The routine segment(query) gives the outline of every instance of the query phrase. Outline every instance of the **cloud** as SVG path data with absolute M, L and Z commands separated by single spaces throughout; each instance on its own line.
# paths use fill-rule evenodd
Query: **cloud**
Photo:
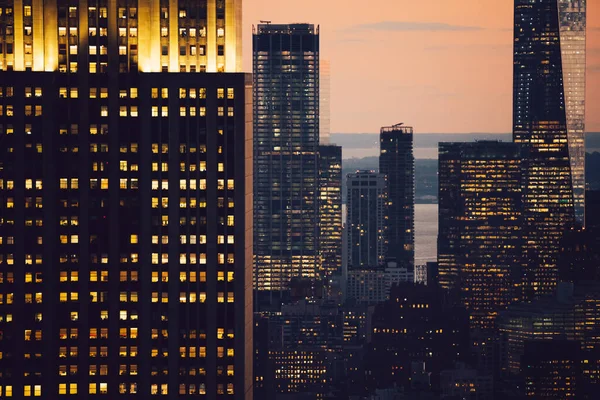
M 419 22 L 397 21 L 382 21 L 374 23 L 361 24 L 350 27 L 349 30 L 363 30 L 396 32 L 417 31 L 443 32 L 456 31 L 474 31 L 483 30 L 483 27 L 454 25 L 445 23 L 431 22 Z

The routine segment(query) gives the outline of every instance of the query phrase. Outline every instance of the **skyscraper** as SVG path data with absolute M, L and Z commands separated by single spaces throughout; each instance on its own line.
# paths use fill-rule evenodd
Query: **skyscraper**
M 330 106 L 331 102 L 331 65 L 329 60 L 320 60 L 320 82 L 319 93 L 320 97 L 319 114 L 320 128 L 319 126 L 320 134 L 320 144 L 329 144 L 331 139 L 330 140 L 331 131 L 330 120 L 331 110 Z
M 190 72 L 238 71 L 240 48 L 239 2 L 143 1 L 60 1 L 2 2 L 0 17 L 1 35 L 0 112 L 0 213 L 0 309 L 1 396 L 56 398 L 106 394 L 108 398 L 150 399 L 155 395 L 170 399 L 198 395 L 212 399 L 223 398 L 248 399 L 252 389 L 251 238 L 252 187 L 251 117 L 246 111 L 251 101 L 251 77 L 240 73 L 204 74 Z
M 515 0 L 514 56 L 513 135 L 515 142 L 523 144 L 525 150 L 524 163 L 525 234 L 526 288 L 529 297 L 552 292 L 557 280 L 556 253 L 562 232 L 576 224 L 584 225 L 585 179 L 584 175 L 585 163 L 584 126 L 585 108 L 585 48 L 586 0 L 543 0 L 534 2 L 527 0 Z
M 347 261 L 349 269 L 365 267 L 375 267 L 385 262 L 385 226 L 386 207 L 387 201 L 386 180 L 385 175 L 369 171 L 359 171 L 347 176 Z
M 519 144 L 484 141 L 471 143 L 439 143 L 439 226 L 438 249 L 439 278 L 443 288 L 450 289 L 455 288 L 460 291 L 462 302 L 471 314 L 471 328 L 492 329 L 496 315 L 514 300 L 519 298 L 522 229 L 521 156 Z
M 410 269 L 414 269 L 414 167 L 413 144 L 413 128 L 398 124 L 393 126 L 381 128 L 380 141 L 379 172 L 386 175 L 388 196 L 386 237 L 387 241 L 386 257 L 395 259 L 401 265 Z
M 321 266 L 323 275 L 328 276 L 341 271 L 342 263 L 342 150 L 341 146 L 331 145 L 320 145 L 319 150 L 319 249 L 321 257 Z
M 319 28 L 308 24 L 278 25 L 274 24 L 261 24 L 255 29 L 253 37 L 254 109 L 254 225 L 255 289 L 278 291 L 286 289 L 289 282 L 294 277 L 313 279 L 318 277 L 320 266 L 317 239 L 319 234 L 318 211 L 319 177 L 318 170 L 319 135 Z

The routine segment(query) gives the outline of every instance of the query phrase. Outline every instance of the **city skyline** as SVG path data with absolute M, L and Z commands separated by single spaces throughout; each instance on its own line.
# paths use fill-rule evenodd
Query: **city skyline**
M 335 1 L 325 3 L 312 0 L 301 2 L 265 0 L 249 0 L 244 3 L 244 71 L 250 71 L 251 26 L 264 19 L 276 22 L 307 22 L 321 25 L 322 56 L 331 60 L 331 133 L 377 133 L 381 123 L 394 124 L 400 111 L 403 119 L 416 127 L 415 133 L 479 132 L 502 133 L 511 131 L 512 95 L 512 59 L 513 1 L 437 0 L 414 2 L 383 0 L 380 6 L 356 12 L 361 3 L 355 0 L 345 2 L 343 9 Z M 587 132 L 600 131 L 600 95 L 592 89 L 600 86 L 600 5 L 588 4 L 588 27 Z M 377 64 L 369 67 L 369 74 L 364 74 L 365 63 L 355 60 L 378 60 Z M 358 103 L 353 92 L 374 100 Z M 399 64 L 410 56 L 410 62 Z

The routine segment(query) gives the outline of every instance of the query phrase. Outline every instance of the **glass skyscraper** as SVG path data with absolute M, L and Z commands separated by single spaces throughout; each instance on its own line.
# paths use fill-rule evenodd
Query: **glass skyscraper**
M 287 289 L 289 281 L 293 278 L 314 279 L 318 277 L 320 266 L 318 243 L 319 228 L 318 207 L 319 183 L 318 158 L 319 148 L 319 28 L 308 24 L 277 25 L 273 24 L 261 24 L 255 29 L 253 37 L 254 115 L 254 281 L 256 289 L 278 291 Z
M 525 289 L 528 297 L 550 293 L 556 285 L 557 279 L 556 255 L 563 231 L 584 222 L 584 168 L 585 162 L 584 133 L 585 98 L 585 0 L 515 0 L 514 56 L 513 133 L 514 141 L 524 146 L 524 205 L 525 231 L 524 262 L 526 266 L 525 277 Z
M 55 0 L 47 1 L 2 1 L 0 9 L 0 215 L 0 398 L 120 398 L 135 399 L 170 398 L 248 399 L 252 390 L 252 249 L 252 207 L 251 76 L 240 73 L 240 1 L 201 1 L 117 0 L 79 1 Z

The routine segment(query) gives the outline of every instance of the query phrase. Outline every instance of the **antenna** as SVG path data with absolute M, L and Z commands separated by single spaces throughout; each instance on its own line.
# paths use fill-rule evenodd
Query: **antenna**
M 270 19 L 269 21 L 265 20 L 260 20 L 260 23 L 263 24 L 271 24 L 271 23 Z

